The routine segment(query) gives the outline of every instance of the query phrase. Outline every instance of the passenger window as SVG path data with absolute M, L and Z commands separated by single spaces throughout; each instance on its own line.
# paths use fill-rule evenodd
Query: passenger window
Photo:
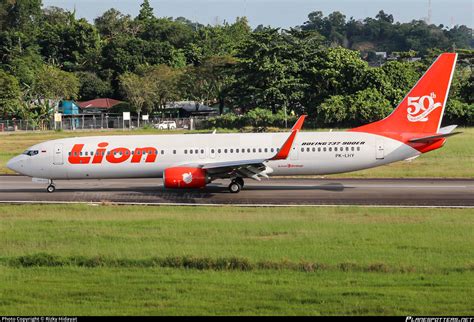
M 161 154 L 164 155 L 164 150 L 161 150 Z
M 261 147 L 260 149 L 259 147 L 258 152 L 261 153 L 262 151 Z
M 193 150 L 191 148 L 190 150 L 190 154 L 193 154 Z
M 173 150 L 173 154 L 176 154 L 176 150 Z
M 346 151 L 349 151 L 349 147 L 346 147 Z
M 308 146 L 306 150 L 308 152 L 310 152 L 310 148 Z
M 224 153 L 227 153 L 227 149 L 224 149 Z
M 327 150 L 325 146 L 323 149 L 323 152 L 327 152 L 325 151 Z
M 250 153 L 251 151 L 250 147 L 249 149 L 248 147 L 247 152 Z
M 220 154 L 221 153 L 221 149 L 218 149 L 218 153 Z
M 187 150 L 185 148 L 184 153 L 185 154 L 187 154 Z
M 71 152 L 68 152 L 69 157 L 71 154 Z
M 253 152 L 256 153 L 256 149 L 254 148 L 253 147 Z
M 301 152 L 304 152 L 304 148 L 301 148 Z
M 357 151 L 360 151 L 360 147 L 357 147 Z
M 318 148 L 318 152 L 321 152 L 321 148 L 319 146 Z
M 239 149 L 236 149 L 236 153 L 239 153 Z
M 267 147 L 266 149 L 265 147 L 264 152 L 267 153 L 268 151 Z
M 314 146 L 312 149 L 312 152 L 315 152 L 316 150 L 316 148 Z
M 204 154 L 204 149 L 201 149 L 201 154 Z
M 351 150 L 352 151 L 354 151 L 354 147 L 352 145 Z
M 274 148 L 271 148 L 271 152 L 274 152 Z
M 94 154 L 93 150 L 92 152 L 91 150 L 90 155 L 93 156 Z
M 230 153 L 233 153 L 233 149 L 230 149 Z
M 199 150 L 197 149 L 195 149 L 195 154 L 198 154 L 199 152 Z
M 332 147 L 329 147 L 329 152 L 332 152 Z

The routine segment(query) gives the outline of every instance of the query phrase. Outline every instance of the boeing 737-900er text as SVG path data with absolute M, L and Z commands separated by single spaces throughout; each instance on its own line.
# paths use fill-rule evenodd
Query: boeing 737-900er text
M 48 183 L 47 192 L 55 191 L 54 179 L 91 179 L 152 177 L 163 178 L 164 188 L 202 188 L 214 180 L 223 178 L 230 179 L 229 191 L 235 193 L 239 192 L 244 185 L 244 179 L 249 178 L 257 180 L 271 176 L 320 175 L 339 173 L 375 167 L 398 161 L 415 158 L 422 154 L 442 147 L 447 137 L 454 134 L 455 125 L 440 128 L 457 57 L 456 53 L 445 53 L 440 55 L 392 113 L 385 119 L 349 130 L 338 132 L 300 132 L 306 115 L 300 117 L 289 133 L 254 133 L 166 135 L 108 136 L 80 137 L 52 140 L 32 146 L 22 154 L 11 159 L 6 166 L 18 173 L 32 177 L 34 181 Z

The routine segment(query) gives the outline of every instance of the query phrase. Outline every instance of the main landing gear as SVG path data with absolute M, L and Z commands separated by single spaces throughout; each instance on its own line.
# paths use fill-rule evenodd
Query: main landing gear
M 52 180 L 50 180 L 50 184 L 48 185 L 47 189 L 46 189 L 48 193 L 53 193 L 55 190 L 56 189 L 54 184 Z
M 240 192 L 244 185 L 244 181 L 243 178 L 239 177 L 233 178 L 229 186 L 229 191 L 232 193 L 236 193 Z

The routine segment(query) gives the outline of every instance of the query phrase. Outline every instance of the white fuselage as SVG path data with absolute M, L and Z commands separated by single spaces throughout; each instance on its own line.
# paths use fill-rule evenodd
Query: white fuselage
M 161 178 L 166 168 L 181 166 L 198 166 L 205 163 L 271 158 L 287 139 L 288 133 L 251 133 L 247 134 L 209 134 L 113 136 L 79 137 L 49 141 L 28 148 L 39 153 L 31 155 L 20 155 L 9 161 L 8 167 L 22 174 L 37 178 L 54 179 L 85 179 L 154 177 Z M 399 141 L 378 135 L 358 132 L 301 132 L 297 135 L 288 158 L 284 160 L 266 162 L 269 175 L 319 175 L 352 171 L 374 167 L 417 156 L 421 153 L 413 148 Z M 106 143 L 105 154 L 101 156 L 97 146 Z M 143 154 L 143 149 L 153 151 L 153 155 Z M 77 144 L 84 144 L 79 152 Z M 71 156 L 77 160 L 71 163 Z

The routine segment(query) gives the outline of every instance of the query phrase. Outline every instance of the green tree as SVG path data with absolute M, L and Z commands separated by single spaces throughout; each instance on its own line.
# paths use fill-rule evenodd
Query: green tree
M 119 77 L 120 87 L 124 94 L 126 98 L 129 102 L 134 111 L 138 114 L 138 125 L 139 127 L 140 115 L 142 110 L 147 101 L 150 100 L 150 96 L 152 93 L 151 86 L 145 78 L 133 73 L 127 72 Z
M 99 57 L 100 53 L 100 38 L 96 29 L 84 19 L 75 20 L 74 15 L 69 15 L 69 23 L 65 24 L 61 23 L 53 23 L 45 22 L 42 27 L 41 36 L 39 43 L 41 50 L 41 54 L 45 57 L 47 61 L 62 65 L 66 70 L 82 70 L 85 66 L 92 70 L 98 68 Z
M 0 114 L 3 119 L 5 119 L 16 114 L 20 106 L 20 95 L 21 97 L 20 87 L 16 78 L 0 69 Z
M 33 96 L 39 101 L 45 101 L 51 108 L 53 104 L 57 105 L 58 102 L 63 99 L 76 99 L 79 91 L 79 81 L 73 73 L 63 71 L 56 67 L 49 65 L 43 65 L 38 74 L 32 92 Z
M 159 108 L 164 108 L 167 103 L 171 101 L 175 101 L 179 99 L 180 93 L 178 86 L 179 77 L 181 73 L 179 69 L 174 69 L 166 65 L 165 64 L 147 67 L 142 73 L 144 80 L 150 87 L 150 93 L 145 95 L 146 99 L 144 105 L 148 112 L 151 113 L 155 106 Z
M 137 20 L 141 22 L 146 23 L 153 21 L 155 18 L 154 14 L 153 13 L 153 9 L 150 5 L 149 0 L 144 0 L 142 4 L 140 6 L 141 8 L 137 17 Z
M 80 85 L 78 96 L 79 99 L 85 101 L 97 98 L 104 98 L 112 96 L 113 90 L 109 81 L 105 81 L 98 77 L 95 73 L 89 72 L 77 72 L 75 74 L 79 81 Z
M 392 110 L 390 102 L 380 93 L 375 89 L 370 88 L 356 92 L 350 99 L 348 110 L 349 119 L 353 125 L 360 125 L 380 120 L 389 115 Z
M 367 63 L 361 59 L 358 52 L 345 49 L 341 47 L 324 48 L 313 53 L 305 57 L 304 66 L 301 70 L 301 76 L 305 85 L 304 90 L 304 97 L 303 101 L 305 106 L 311 107 L 308 111 L 309 114 L 315 113 L 314 108 L 320 105 L 326 99 L 334 95 L 350 95 L 366 87 L 363 81 L 363 77 L 367 69 Z
M 342 95 L 334 95 L 324 100 L 324 101 L 317 110 L 317 119 L 318 123 L 324 126 L 333 125 L 343 125 L 348 123 L 349 116 L 348 113 L 348 107 L 349 103 L 347 97 Z
M 115 38 L 120 35 L 129 35 L 134 36 L 137 34 L 138 30 L 132 19 L 130 15 L 125 15 L 113 8 L 108 10 L 94 20 L 95 26 L 100 34 L 105 40 L 109 40 Z
M 299 102 L 303 95 L 303 85 L 299 76 L 300 68 L 300 60 L 294 55 L 295 39 L 291 35 L 285 34 L 280 34 L 279 29 L 268 28 L 261 32 L 251 34 L 240 50 L 237 56 L 239 60 L 236 66 L 236 79 L 233 89 L 233 96 L 236 102 L 242 107 L 249 109 L 257 107 L 268 108 L 275 114 L 279 109 L 286 110 L 294 106 Z
M 210 105 L 216 102 L 219 104 L 219 110 L 222 115 L 225 106 L 231 99 L 229 95 L 234 81 L 233 72 L 233 67 L 237 62 L 232 56 L 211 56 L 204 60 L 201 65 L 188 67 L 182 76 L 180 82 L 183 95 L 191 99 L 199 101 L 203 101 Z

